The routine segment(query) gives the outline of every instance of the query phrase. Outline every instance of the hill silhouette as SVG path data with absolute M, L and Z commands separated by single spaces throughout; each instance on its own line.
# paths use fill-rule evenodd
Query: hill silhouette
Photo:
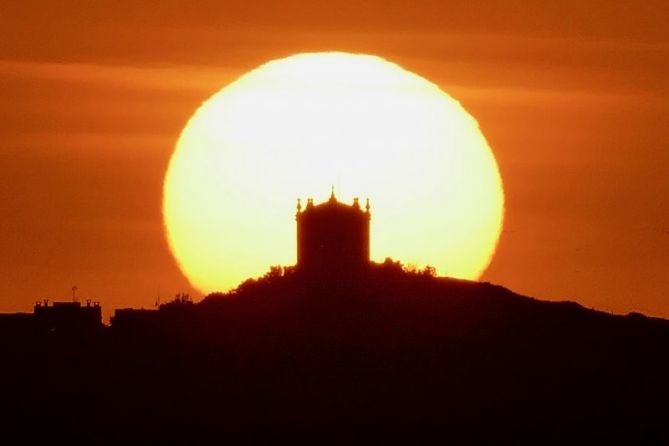
M 38 422 L 54 431 L 82 436 L 163 439 L 179 434 L 191 439 L 205 435 L 217 438 L 300 438 L 318 442 L 457 440 L 472 443 L 508 442 L 559 443 L 603 442 L 658 443 L 668 441 L 669 389 L 669 321 L 632 314 L 620 317 L 588 309 L 572 302 L 546 302 L 522 296 L 492 284 L 433 277 L 432 271 L 406 272 L 396 263 L 389 262 L 347 275 L 307 275 L 290 268 L 273 268 L 263 279 L 245 281 L 235 292 L 211 295 L 196 305 L 183 299 L 164 306 L 159 311 L 119 313 L 111 326 L 83 336 L 65 332 L 47 332 L 1 321 L 7 426 Z

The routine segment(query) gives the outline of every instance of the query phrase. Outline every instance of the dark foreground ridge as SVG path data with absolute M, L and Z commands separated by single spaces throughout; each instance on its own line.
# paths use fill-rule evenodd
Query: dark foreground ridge
M 41 426 L 24 432 L 24 436 L 64 433 L 85 438 L 137 440 L 208 436 L 221 441 L 228 438 L 297 437 L 319 443 L 333 441 L 455 439 L 477 442 L 587 443 L 593 442 L 662 443 L 668 440 L 669 390 L 669 321 L 637 315 L 617 316 L 586 309 L 572 302 L 541 302 L 490 284 L 431 277 L 427 274 L 405 272 L 390 263 L 356 275 L 318 278 L 293 271 L 275 270 L 259 281 L 249 281 L 229 295 L 212 295 L 199 304 L 177 302 L 163 306 L 159 311 L 120 311 L 111 326 L 79 333 L 0 319 L 3 363 L 5 426 Z

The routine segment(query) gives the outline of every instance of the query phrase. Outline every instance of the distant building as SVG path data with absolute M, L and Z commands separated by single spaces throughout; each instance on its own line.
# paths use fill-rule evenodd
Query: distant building
M 189 316 L 196 306 L 194 304 L 188 293 L 181 293 L 176 295 L 174 300 L 162 304 L 156 309 L 140 309 L 128 308 L 116 309 L 114 314 L 110 320 L 112 328 L 128 332 L 152 330 L 157 329 L 160 325 Z
M 0 316 L 0 340 L 14 337 L 15 336 L 25 336 L 27 332 L 34 331 L 36 330 L 34 319 L 34 315 L 29 313 L 2 313 Z
M 6 336 L 15 335 L 20 336 L 52 334 L 71 336 L 78 336 L 98 333 L 103 327 L 101 307 L 99 303 L 88 301 L 83 305 L 79 302 L 50 302 L 46 299 L 35 304 L 33 313 L 0 314 L 0 333 Z
M 51 304 L 46 300 L 42 302 L 37 302 L 34 308 L 34 319 L 37 325 L 41 328 L 50 331 L 83 331 L 99 329 L 102 325 L 102 313 L 100 304 L 96 302 L 87 301 L 84 306 L 79 302 L 54 302 Z
M 351 206 L 337 201 L 333 191 L 328 201 L 314 206 L 313 199 L 308 199 L 306 207 L 302 209 L 301 201 L 298 200 L 296 217 L 297 225 L 297 270 L 311 273 L 348 272 L 359 270 L 369 265 L 369 257 L 370 241 L 369 237 L 370 215 L 370 207 L 368 199 L 364 211 L 360 205 L 357 197 Z
M 111 326 L 116 329 L 133 330 L 140 330 L 145 329 L 148 327 L 153 328 L 159 321 L 158 317 L 160 312 L 156 309 L 142 309 L 125 308 L 121 309 L 116 309 L 114 314 L 110 320 Z

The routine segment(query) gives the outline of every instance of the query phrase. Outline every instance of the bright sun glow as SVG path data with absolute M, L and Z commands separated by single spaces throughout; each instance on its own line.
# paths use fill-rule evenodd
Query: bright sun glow
M 386 256 L 420 267 L 432 264 L 440 275 L 476 280 L 489 264 L 501 230 L 504 206 L 502 183 L 494 157 L 474 118 L 457 102 L 431 82 L 379 57 L 341 53 L 315 53 L 297 55 L 267 63 L 239 78 L 206 101 L 189 120 L 178 141 L 165 178 L 163 210 L 169 244 L 183 272 L 197 289 L 203 292 L 231 289 L 247 278 L 261 275 L 272 265 L 291 265 L 296 263 L 295 198 L 313 197 L 316 203 L 326 200 L 333 184 L 339 200 L 350 204 L 354 197 L 370 198 L 372 208 L 371 231 L 371 259 L 381 262 Z

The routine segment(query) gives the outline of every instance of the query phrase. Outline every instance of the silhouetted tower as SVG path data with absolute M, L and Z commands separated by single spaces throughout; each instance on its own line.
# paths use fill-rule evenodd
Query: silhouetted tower
M 296 218 L 297 222 L 297 269 L 312 273 L 341 273 L 359 271 L 369 264 L 369 245 L 370 204 L 368 199 L 364 210 L 361 209 L 358 198 L 354 199 L 353 205 L 347 205 L 338 201 L 335 196 L 333 191 L 329 200 L 318 205 L 314 205 L 313 199 L 308 199 L 306 207 L 302 209 L 301 201 L 298 199 Z

